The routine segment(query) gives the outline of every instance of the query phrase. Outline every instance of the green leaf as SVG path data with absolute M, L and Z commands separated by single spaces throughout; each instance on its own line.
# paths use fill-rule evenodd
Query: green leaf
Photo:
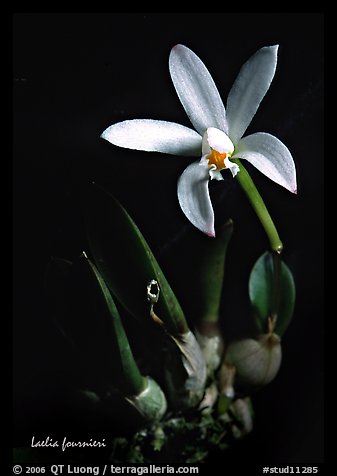
M 114 197 L 98 186 L 93 185 L 87 197 L 85 215 L 90 248 L 96 265 L 110 289 L 127 311 L 137 318 L 148 319 L 150 314 L 150 304 L 147 299 L 147 285 L 152 280 L 157 280 L 160 290 L 159 299 L 154 308 L 155 312 L 164 323 L 167 330 L 172 334 L 178 334 L 187 332 L 188 328 L 184 314 L 178 301 L 174 294 L 149 246 L 137 226 L 124 208 Z
M 251 272 L 249 280 L 249 297 L 254 310 L 256 320 L 260 333 L 266 333 L 268 324 L 268 318 L 271 314 L 272 299 L 273 293 L 273 271 L 274 267 L 271 253 L 266 252 L 255 263 Z M 280 297 L 278 315 L 274 332 L 280 336 L 282 336 L 289 324 L 293 314 L 295 302 L 295 283 L 291 272 L 285 263 L 281 261 L 280 292 Z
M 138 395 L 145 387 L 145 381 L 140 373 L 134 358 L 118 311 L 109 290 L 97 269 L 84 253 L 75 261 L 71 270 L 69 292 L 69 306 L 63 324 L 64 331 L 69 335 L 93 370 L 98 380 L 102 379 L 118 387 L 123 395 Z

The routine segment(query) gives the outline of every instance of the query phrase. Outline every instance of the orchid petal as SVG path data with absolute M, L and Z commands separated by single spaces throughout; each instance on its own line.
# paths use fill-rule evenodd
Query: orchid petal
M 208 186 L 209 178 L 209 169 L 198 162 L 194 162 L 185 169 L 178 181 L 178 198 L 182 210 L 191 223 L 200 230 L 208 235 L 213 237 L 215 236 L 214 225 L 214 213 L 210 198 Z
M 161 152 L 174 155 L 191 156 L 198 156 L 201 152 L 202 137 L 196 131 L 181 125 L 170 122 L 147 119 L 128 120 L 114 124 L 106 129 L 100 136 L 116 146 L 137 150 Z
M 290 152 L 284 144 L 278 139 L 272 135 L 265 133 L 255 133 L 240 140 L 238 145 L 232 158 L 240 158 L 248 161 L 269 178 L 293 193 L 297 193 L 296 172 L 294 160 Z
M 234 146 L 232 142 L 226 133 L 218 129 L 212 127 L 207 129 L 206 134 L 208 143 L 211 148 L 221 153 L 225 153 L 224 152 L 232 154 L 234 150 Z
M 242 67 L 229 93 L 226 107 L 227 111 L 226 115 L 228 124 L 228 134 L 232 141 L 237 144 L 249 125 L 257 110 L 263 98 L 268 90 L 274 76 L 277 62 L 277 55 L 278 45 L 268 47 L 264 47 L 258 50 Z
M 179 98 L 190 120 L 197 131 L 202 135 L 208 127 L 215 127 L 226 132 L 228 129 L 226 120 L 225 109 L 221 97 L 209 72 L 197 55 L 188 48 L 182 45 L 176 45 L 171 51 L 169 61 L 169 67 L 172 80 Z

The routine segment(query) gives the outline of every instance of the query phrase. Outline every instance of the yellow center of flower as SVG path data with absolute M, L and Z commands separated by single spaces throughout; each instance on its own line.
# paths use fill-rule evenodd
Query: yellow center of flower
M 214 149 L 213 148 L 211 152 L 207 157 L 209 166 L 215 165 L 218 170 L 221 170 L 226 169 L 225 162 L 226 158 L 231 156 L 231 154 L 227 153 L 226 152 L 222 153 L 219 152 Z

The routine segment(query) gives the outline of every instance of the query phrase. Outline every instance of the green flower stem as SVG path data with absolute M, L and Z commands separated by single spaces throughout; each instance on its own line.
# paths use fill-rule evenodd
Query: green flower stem
M 236 176 L 237 179 L 247 196 L 261 223 L 268 237 L 272 251 L 273 261 L 273 285 L 271 311 L 272 327 L 275 327 L 280 302 L 281 284 L 281 260 L 280 255 L 283 249 L 283 245 L 279 237 L 278 233 L 264 202 L 249 174 L 239 159 L 232 159 L 239 166 L 240 171 Z
M 283 246 L 275 226 L 267 209 L 261 196 L 255 186 L 249 174 L 239 159 L 232 159 L 232 162 L 236 163 L 240 168 L 240 172 L 236 176 L 237 181 L 238 181 L 246 194 L 262 225 L 269 239 L 271 249 L 278 254 L 282 253 Z

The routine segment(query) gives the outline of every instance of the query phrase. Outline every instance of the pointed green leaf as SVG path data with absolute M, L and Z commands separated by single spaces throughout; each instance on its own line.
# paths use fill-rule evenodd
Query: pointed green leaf
M 97 269 L 84 253 L 74 264 L 71 274 L 70 296 L 68 312 L 63 323 L 64 328 L 80 350 L 85 359 L 89 362 L 96 375 L 118 387 L 121 392 L 126 395 L 136 395 L 144 389 L 145 383 L 133 356 L 120 316 L 109 290 Z
M 249 280 L 249 295 L 259 330 L 262 334 L 267 331 L 267 324 L 268 318 L 271 314 L 272 299 L 273 291 L 273 261 L 271 253 L 266 252 L 257 260 L 251 272 Z M 285 263 L 281 261 L 280 297 L 278 315 L 274 332 L 279 335 L 282 336 L 289 324 L 293 314 L 295 302 L 295 283 L 291 272 Z
M 187 332 L 188 328 L 182 309 L 174 294 L 149 246 L 137 226 L 123 207 L 114 197 L 94 184 L 87 198 L 85 213 L 90 248 L 96 264 L 105 281 L 110 289 L 127 311 L 137 318 L 148 318 L 150 311 L 150 304 L 147 299 L 147 286 L 151 280 L 157 281 L 160 289 L 159 299 L 154 308 L 155 312 L 164 323 L 167 330 L 172 334 L 179 334 Z
M 65 297 L 65 305 L 64 312 L 57 315 L 57 322 L 64 334 L 73 345 L 85 370 L 85 384 L 104 391 L 110 390 L 112 385 L 117 388 L 128 404 L 128 416 L 132 416 L 133 420 L 140 417 L 142 421 L 155 421 L 161 419 L 167 408 L 166 397 L 157 383 L 150 377 L 142 377 L 134 357 L 118 311 L 108 288 L 99 272 L 93 263 L 88 258 L 83 252 L 79 259 L 72 264 L 63 260 L 53 260 L 48 267 L 46 279 L 48 286 L 56 296 L 58 286 L 62 283 Z M 96 394 L 88 391 L 85 396 L 92 399 Z

